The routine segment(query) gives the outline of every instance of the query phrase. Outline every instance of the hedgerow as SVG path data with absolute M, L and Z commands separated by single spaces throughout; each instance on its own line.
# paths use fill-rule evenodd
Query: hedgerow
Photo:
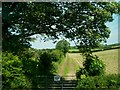
M 91 88 L 120 88 L 120 75 L 114 74 L 111 75 L 107 75 L 95 76 L 91 76 L 84 78 L 78 80 L 78 84 L 76 88 L 76 90 L 87 90 L 87 88 L 94 90 Z
M 17 55 L 13 55 L 12 53 L 5 52 L 3 53 L 2 54 L 2 84 L 3 88 L 28 88 L 29 86 L 29 89 L 31 85 L 27 77 L 23 74 L 24 72 L 22 68 L 23 68 L 23 66 L 21 60 L 19 59 Z

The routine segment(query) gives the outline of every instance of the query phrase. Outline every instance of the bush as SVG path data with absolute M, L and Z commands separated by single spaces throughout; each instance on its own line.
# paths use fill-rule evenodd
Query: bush
M 103 60 L 101 60 L 96 56 L 88 55 L 87 54 L 86 59 L 83 63 L 84 68 L 85 68 L 88 73 L 88 75 L 93 76 L 100 75 L 104 74 L 105 68 L 105 64 L 101 61 Z
M 37 69 L 38 59 L 36 55 L 33 55 L 37 53 L 32 54 L 30 51 L 29 51 L 27 51 L 22 54 L 20 55 L 22 56 L 19 56 L 22 62 L 23 66 L 22 70 L 23 69 L 24 70 L 24 74 L 27 76 L 31 76 L 32 77 L 36 75 L 37 73 Z M 40 72 L 40 71 L 39 70 L 39 72 Z
M 3 83 L 3 88 L 28 88 L 29 87 L 30 89 L 30 84 L 28 80 L 24 75 L 24 73 L 23 75 L 24 71 L 22 69 L 23 66 L 21 60 L 17 57 L 19 56 L 15 56 L 11 53 L 5 52 L 6 53 L 2 53 L 2 74 L 3 78 L 2 85 Z
M 53 66 L 52 64 L 52 60 L 51 55 L 48 51 L 46 51 L 42 52 L 42 53 L 39 57 L 39 64 L 38 67 L 40 72 L 41 70 L 40 74 L 47 75 L 45 74 L 50 74 L 51 71 Z
M 14 78 L 11 82 L 11 84 L 10 84 L 12 88 L 31 88 L 31 82 L 29 82 L 28 78 L 24 75 L 22 74 L 18 76 L 14 76 Z
M 78 82 L 77 89 L 80 90 L 81 87 L 82 88 L 95 88 L 95 84 L 93 78 L 87 78 L 89 77 L 82 79 L 81 78 Z M 82 90 L 84 89 L 81 89 Z
M 44 52 L 43 50 L 39 57 L 39 66 L 38 66 L 40 71 L 43 71 L 40 73 L 44 75 L 48 74 L 52 74 L 55 70 L 54 71 L 55 67 L 53 62 L 59 61 L 60 57 L 59 59 L 60 55 L 59 56 L 58 51 L 48 52 L 50 51 L 45 50 Z M 57 53 L 56 54 L 56 52 L 57 52 Z
M 40 73 L 42 74 L 46 74 L 44 75 L 49 74 L 55 73 L 56 70 L 54 69 L 58 68 L 56 66 L 56 62 L 60 63 L 61 60 L 64 56 L 62 51 L 58 50 L 51 50 L 53 51 L 47 50 L 45 50 L 41 51 L 41 52 L 39 56 L 39 64 L 38 68 L 39 66 L 39 71 L 44 71 Z
M 81 78 L 78 82 L 77 88 L 76 86 L 77 90 L 85 90 L 80 88 L 120 88 L 120 80 L 119 82 L 120 78 L 120 75 L 108 75 L 106 76 L 93 76 L 82 79 Z
M 61 63 L 60 62 L 62 59 L 64 55 L 62 51 L 58 50 L 54 50 L 51 52 L 53 61 L 57 62 Z
M 85 70 L 87 69 L 81 68 L 76 72 L 76 76 L 78 80 L 79 79 L 86 78 L 88 76 L 88 72 Z
M 105 70 L 105 64 L 101 61 L 103 60 L 100 60 L 97 56 L 93 56 L 89 54 L 86 56 L 84 63 L 83 61 L 83 64 L 84 68 L 80 68 L 77 72 L 76 75 L 77 79 L 81 79 L 84 75 L 85 77 L 88 76 L 96 76 L 103 75 Z

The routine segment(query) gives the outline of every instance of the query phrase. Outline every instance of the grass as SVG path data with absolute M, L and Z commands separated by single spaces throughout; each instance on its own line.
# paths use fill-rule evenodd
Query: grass
M 69 70 L 69 68 L 68 68 L 70 64 L 68 55 L 66 55 L 66 61 L 67 65 L 66 63 L 64 70 L 64 74 L 62 75 L 66 76 L 68 74 Z
M 56 70 L 57 74 L 59 74 L 57 73 L 62 74 L 62 71 L 64 67 L 64 62 L 65 64 L 64 58 L 63 60 L 62 58 L 60 63 L 57 63 L 57 72 Z

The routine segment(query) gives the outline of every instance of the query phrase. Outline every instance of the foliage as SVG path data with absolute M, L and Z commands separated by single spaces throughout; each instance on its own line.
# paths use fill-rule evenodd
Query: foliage
M 95 56 L 88 54 L 86 57 L 84 63 L 83 61 L 83 65 L 84 67 L 79 69 L 76 73 L 76 77 L 79 78 L 81 78 L 81 75 L 90 76 L 96 76 L 103 75 L 105 71 L 105 65 L 102 60 L 100 60 L 95 54 Z
M 105 76 L 99 76 L 89 77 L 81 79 L 78 81 L 77 90 L 81 90 L 80 89 L 83 88 L 82 90 L 87 90 L 85 88 L 89 88 L 93 90 L 92 88 L 97 88 L 95 90 L 98 88 L 120 88 L 120 80 L 119 82 L 120 78 L 120 75 L 107 75 Z
M 103 60 L 101 60 L 96 56 L 87 55 L 86 58 L 86 59 L 83 63 L 83 65 L 87 71 L 90 76 L 93 76 L 100 75 L 104 74 L 105 68 L 105 66 L 103 62 L 101 61 Z
M 112 15 L 118 13 L 119 5 L 120 7 L 119 3 L 113 2 L 63 2 L 48 2 L 43 2 L 37 3 L 33 2 L 31 3 L 25 2 L 19 3 L 21 2 L 3 2 L 2 7 L 2 27 L 3 33 L 2 31 L 3 47 L 3 51 L 9 50 L 17 54 L 22 50 L 24 50 L 24 48 L 28 48 L 31 44 L 28 42 L 34 40 L 34 38 L 30 36 L 37 34 L 38 34 L 46 37 L 43 39 L 47 40 L 47 37 L 54 40 L 59 38 L 60 35 L 66 36 L 65 37 L 75 41 L 77 46 L 90 50 L 91 48 L 96 46 L 98 42 L 107 41 L 105 40 L 109 37 L 110 31 L 108 27 L 104 24 L 108 21 L 111 22 L 113 19 Z
M 30 83 L 27 77 L 23 74 L 25 72 L 22 70 L 23 66 L 21 60 L 17 57 L 19 56 L 15 56 L 11 53 L 5 52 L 3 53 L 2 54 L 2 74 L 3 78 L 2 82 L 3 84 L 3 88 L 30 88 Z
M 55 4 L 51 3 L 47 3 L 43 2 L 42 3 L 38 3 L 32 2 L 34 3 L 22 2 L 4 2 L 2 5 L 2 11 L 3 9 L 2 16 L 2 27 L 3 33 L 2 31 L 3 45 L 3 51 L 4 51 L 8 50 L 17 54 L 18 51 L 24 50 L 24 48 L 29 48 L 31 44 L 30 43 L 29 41 L 34 41 L 32 40 L 36 39 L 30 36 L 37 34 L 42 34 L 42 37 L 45 34 L 49 36 L 56 36 L 56 31 L 58 30 L 54 30 L 51 26 L 55 24 L 55 23 L 57 24 L 56 20 L 58 20 L 54 17 L 59 17 L 60 13 L 60 12 Z
M 16 77 L 15 75 L 14 78 L 12 81 L 10 81 L 11 88 L 16 88 L 20 89 L 18 88 L 31 88 L 31 86 L 32 86 L 30 81 L 24 74 L 20 74 L 22 75 Z M 6 87 L 5 85 L 5 88 L 10 88 L 9 86 Z
M 69 2 L 42 2 L 38 3 L 34 2 L 33 3 L 23 2 L 3 2 L 2 5 L 2 43 L 3 47 L 2 48 L 3 52 L 7 51 L 11 52 L 15 55 L 19 55 L 19 58 L 9 53 L 5 54 L 5 57 L 3 53 L 3 69 L 4 85 L 8 84 L 8 87 L 11 87 L 11 82 L 15 80 L 26 83 L 24 75 L 22 78 L 23 73 L 28 76 L 29 75 L 34 76 L 37 74 L 47 74 L 52 72 L 53 66 L 52 62 L 57 60 L 53 58 L 52 54 L 48 52 L 38 52 L 40 53 L 39 57 L 37 53 L 37 55 L 32 56 L 33 53 L 26 53 L 27 49 L 25 49 L 31 46 L 30 42 L 35 40 L 32 36 L 33 35 L 39 34 L 41 37 L 44 36 L 43 40 L 47 40 L 48 38 L 54 40 L 58 39 L 61 35 L 71 40 L 74 40 L 77 47 L 82 49 L 82 53 L 86 53 L 86 52 L 90 53 L 92 48 L 97 46 L 99 42 L 106 41 L 110 34 L 109 28 L 104 24 L 109 21 L 109 22 L 113 21 L 113 19 L 112 15 L 118 13 L 118 10 L 120 6 L 119 3 L 113 2 L 77 2 L 73 3 Z M 89 64 L 87 69 L 93 74 L 93 73 L 97 69 L 93 69 L 92 65 L 96 67 L 101 71 L 102 69 L 97 65 L 92 62 L 94 64 Z M 19 79 L 17 78 L 19 77 L 15 76 L 11 78 L 12 72 L 13 74 L 17 74 L 19 73 L 21 75 Z M 63 49 L 64 56 L 67 50 L 67 48 Z M 33 76 L 32 83 L 34 83 L 34 78 Z M 16 81 L 15 81 L 12 85 L 16 84 Z M 100 63 L 99 61 L 100 60 L 94 62 Z M 89 62 L 89 58 L 85 58 L 88 59 L 88 64 Z M 23 85 L 28 85 L 29 87 L 29 84 L 25 84 Z M 91 57 L 95 60 L 96 58 Z M 22 87 L 27 87 L 28 86 L 24 86 Z M 69 44 L 65 44 L 65 46 L 67 45 Z M 23 84 L 21 84 L 21 88 Z M 10 78 L 6 78 L 9 77 L 10 75 Z
M 35 52 L 30 52 L 29 50 L 24 52 L 22 52 L 24 53 L 19 56 L 22 62 L 23 66 L 24 74 L 28 76 L 29 76 L 29 75 L 33 77 L 34 76 L 37 74 L 37 70 L 38 60 L 36 59 L 38 59 L 36 55 L 35 57 Z
M 65 3 L 64 6 L 66 8 L 65 11 L 63 18 L 61 20 L 63 23 L 67 32 L 64 31 L 65 35 L 65 37 L 70 38 L 72 41 L 73 39 L 75 43 L 78 47 L 79 48 L 84 49 L 81 51 L 82 53 L 87 52 L 91 52 L 91 49 L 97 46 L 99 42 L 106 41 L 106 40 L 109 36 L 110 32 L 109 28 L 104 24 L 108 21 L 110 22 L 113 21 L 112 15 L 114 14 L 112 13 L 118 13 L 118 9 L 119 5 L 117 3 L 103 2 L 98 3 L 94 2 L 81 2 L 79 3 Z M 113 9 L 114 9 L 114 11 L 110 10 Z
M 65 56 L 67 52 L 68 52 L 70 47 L 70 43 L 67 41 L 63 39 L 64 40 L 59 41 L 56 45 L 56 49 L 61 50 L 63 52 L 64 56 Z
M 37 85 L 39 85 L 39 83 L 35 81 L 38 79 L 37 76 L 44 75 L 53 75 L 54 72 L 56 72 L 55 62 L 60 62 L 60 61 L 63 57 L 63 53 L 61 51 L 57 50 L 52 50 L 52 53 L 51 50 L 35 50 L 30 48 L 28 49 L 19 55 L 19 58 L 16 54 L 16 56 L 11 53 L 3 53 L 3 63 L 2 61 L 3 67 L 3 85 L 6 89 L 7 87 L 10 88 L 37 88 Z
M 31 49 L 26 51 L 20 56 L 22 61 L 22 62 L 24 66 L 25 74 L 27 75 L 36 76 L 34 75 L 44 74 L 44 72 L 46 73 L 50 73 L 54 67 L 53 64 L 53 62 L 59 62 L 63 55 L 61 51 L 57 50 L 44 49 L 42 50 L 31 50 Z
M 60 59 L 64 58 L 63 57 L 63 53 L 61 51 L 57 50 L 52 50 L 52 53 L 51 50 L 34 50 L 30 49 L 28 50 L 27 50 L 20 55 L 19 54 L 19 58 L 16 54 L 16 56 L 11 53 L 9 53 L 7 52 L 2 54 L 3 56 L 3 63 L 2 61 L 3 68 L 2 66 L 3 72 L 3 88 L 37 88 L 37 86 L 39 83 L 35 81 L 38 79 L 36 76 L 43 75 L 51 75 L 55 72 L 56 72 L 55 62 L 60 62 Z
M 42 51 L 41 56 L 40 54 L 39 59 L 38 70 L 42 72 L 39 72 L 40 74 L 45 75 L 52 74 L 54 70 L 55 72 L 54 68 L 55 69 L 53 62 L 55 62 L 59 61 L 60 58 L 58 57 L 61 56 L 57 53 L 55 54 L 56 51 L 50 52 L 48 50 Z
M 52 50 L 51 54 L 52 54 L 53 61 L 58 62 L 60 63 L 64 56 L 63 57 L 63 52 L 59 50 Z
M 45 74 L 51 73 L 50 72 L 52 68 L 50 67 L 53 67 L 52 62 L 51 54 L 50 53 L 46 51 L 47 52 L 43 52 L 40 56 L 40 63 L 39 67 L 41 67 L 41 70 L 40 71 L 44 70 L 43 72 L 43 76 Z
M 39 62 L 39 56 L 41 55 L 42 51 L 40 50 L 38 50 L 30 48 L 28 49 L 25 50 L 27 51 L 23 51 L 19 56 L 19 57 L 22 62 L 23 66 L 22 70 L 23 68 L 24 74 L 28 79 L 29 79 L 31 84 L 31 88 L 37 88 L 38 84 L 38 82 L 36 82 L 37 78 L 37 76 L 39 76 L 42 72 L 43 71 L 45 70 L 41 70 L 39 66 L 39 64 L 42 62 Z
M 106 45 L 108 44 L 102 45 L 104 44 L 100 44 L 99 47 L 96 47 L 90 51 L 94 52 L 98 52 L 101 51 L 105 50 L 103 51 L 108 50 L 120 48 L 120 43 L 113 43 L 115 44 Z M 80 53 L 79 49 L 77 49 L 77 46 L 73 46 L 75 47 L 70 47 L 69 52 L 70 53 Z
M 86 69 L 84 68 L 79 68 L 79 69 L 76 73 L 76 78 L 79 79 L 86 78 L 88 75 L 88 73 Z M 84 77 L 83 78 L 83 76 L 84 76 Z

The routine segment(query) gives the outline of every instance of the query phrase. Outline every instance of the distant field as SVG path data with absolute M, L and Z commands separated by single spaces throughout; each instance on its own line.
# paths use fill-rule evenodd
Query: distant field
M 79 69 L 79 67 L 83 67 L 82 63 L 83 61 L 83 57 L 79 54 L 81 53 L 68 53 L 66 58 L 62 62 L 59 66 L 58 74 L 62 76 L 69 75 L 75 75 L 77 69 Z M 113 50 L 109 50 L 96 52 L 92 53 L 97 55 L 98 56 L 99 56 L 100 59 L 103 60 L 103 61 L 106 65 L 106 72 L 105 70 L 106 74 L 117 74 L 118 72 L 118 50 L 120 50 L 120 49 L 111 49 Z
M 116 46 L 104 48 L 103 49 L 101 48 L 102 49 L 98 48 L 92 49 L 92 52 L 96 52 L 103 51 L 116 49 L 120 49 L 120 45 L 118 46 Z M 69 53 L 79 53 L 79 49 L 75 48 L 71 48 L 73 49 L 69 49 Z
M 69 51 L 71 52 L 72 51 L 80 51 L 77 49 L 70 49 Z

